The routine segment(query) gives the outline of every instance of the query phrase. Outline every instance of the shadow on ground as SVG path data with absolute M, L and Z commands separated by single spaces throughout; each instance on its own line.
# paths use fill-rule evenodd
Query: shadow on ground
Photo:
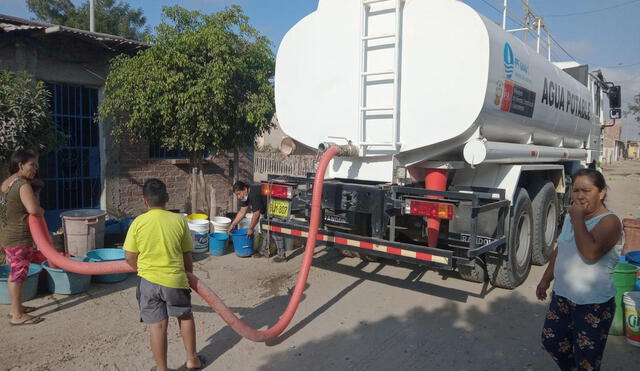
M 455 303 L 450 302 L 435 310 L 429 311 L 416 306 L 401 317 L 391 316 L 375 322 L 369 322 L 363 319 L 355 328 L 348 330 L 338 330 L 330 336 L 272 354 L 260 370 L 404 370 L 552 370 L 556 367 L 539 345 L 540 333 L 546 308 L 545 304 L 531 303 L 515 292 L 508 297 L 495 300 L 490 306 L 488 311 L 480 311 L 475 306 L 463 311 Z M 625 343 L 622 337 L 611 337 L 606 351 L 603 368 L 609 370 L 630 370 L 640 363 L 640 351 Z M 327 322 L 327 326 L 336 326 Z
M 47 300 L 46 304 L 38 306 L 38 315 L 43 317 L 49 314 L 60 311 L 69 309 L 88 301 L 112 294 L 119 291 L 123 291 L 136 286 L 138 282 L 138 277 L 134 274 L 129 274 L 125 280 L 115 283 L 98 283 L 92 282 L 88 290 L 82 293 L 70 295 L 53 294 L 48 291 L 45 277 L 40 277 L 41 281 L 38 298 L 44 298 Z M 24 305 L 30 305 L 27 301 Z

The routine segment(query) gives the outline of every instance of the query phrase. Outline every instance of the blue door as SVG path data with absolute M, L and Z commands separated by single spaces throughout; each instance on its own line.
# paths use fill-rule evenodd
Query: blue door
M 45 187 L 40 194 L 40 203 L 46 211 L 45 217 L 50 230 L 57 230 L 61 225 L 59 214 L 65 210 L 74 209 L 99 208 L 101 191 L 100 172 L 99 127 L 93 120 L 97 111 L 98 99 L 98 89 L 66 84 L 51 83 L 46 85 L 51 93 L 51 106 L 54 120 L 58 129 L 62 131 L 66 137 L 65 143 L 57 150 L 41 158 L 39 162 L 39 177 L 45 182 Z

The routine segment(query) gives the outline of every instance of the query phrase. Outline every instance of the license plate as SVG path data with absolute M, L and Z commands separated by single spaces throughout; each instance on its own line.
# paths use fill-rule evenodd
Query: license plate
M 288 217 L 289 215 L 289 210 L 290 202 L 285 200 L 272 199 L 270 200 L 269 209 L 269 214 L 282 217 Z
M 481 236 L 476 236 L 476 245 L 478 245 L 482 246 L 487 245 L 495 240 L 495 239 L 487 237 Z M 464 242 L 469 243 L 471 239 L 470 235 L 465 233 L 461 233 L 460 236 L 461 241 Z

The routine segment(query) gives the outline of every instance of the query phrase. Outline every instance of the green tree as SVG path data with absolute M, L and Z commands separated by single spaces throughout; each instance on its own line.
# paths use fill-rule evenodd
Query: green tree
M 640 93 L 639 93 L 634 96 L 634 98 L 632 102 L 628 104 L 626 115 L 630 115 L 635 118 L 636 122 L 640 122 Z
M 50 151 L 60 144 L 61 135 L 55 128 L 52 120 L 49 100 L 50 93 L 41 81 L 37 81 L 26 72 L 16 73 L 0 70 L 0 162 L 5 162 L 13 151 L 20 148 L 29 149 L 41 154 Z
M 154 142 L 169 150 L 179 150 L 191 153 L 191 167 L 199 169 L 203 151 L 217 152 L 252 146 L 256 138 L 271 127 L 271 118 L 274 112 L 272 79 L 275 65 L 271 42 L 249 24 L 248 18 L 237 5 L 223 11 L 207 15 L 197 11 L 191 11 L 175 6 L 163 8 L 162 21 L 150 39 L 152 46 L 131 57 L 122 55 L 113 59 L 105 87 L 106 98 L 99 105 L 99 116 L 104 119 L 113 119 L 115 139 L 124 137 L 137 142 Z
M 127 2 L 112 0 L 96 0 L 94 13 L 95 19 L 95 31 L 103 33 L 117 35 L 128 39 L 143 40 L 148 33 L 148 28 L 145 27 L 146 21 L 142 9 L 132 9 Z M 89 1 L 85 0 L 79 6 L 75 6 L 70 0 L 27 0 L 27 5 L 30 11 L 36 15 L 37 19 L 46 22 L 80 29 L 89 30 Z

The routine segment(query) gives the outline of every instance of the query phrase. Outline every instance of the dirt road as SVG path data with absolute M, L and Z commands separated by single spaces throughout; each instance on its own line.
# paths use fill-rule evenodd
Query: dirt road
M 291 325 L 277 342 L 266 344 L 253 343 L 238 337 L 199 297 L 194 296 L 199 348 L 211 363 L 208 370 L 553 370 L 555 365 L 539 345 L 539 336 L 547 303 L 536 302 L 533 291 L 544 268 L 534 266 L 528 279 L 518 290 L 509 291 L 463 281 L 454 274 L 446 275 L 402 265 L 363 262 L 358 259 L 343 258 L 332 250 L 318 248 L 304 299 Z M 43 295 L 27 304 L 41 307 L 36 314 L 46 317 L 46 321 L 36 326 L 11 327 L 6 320 L 0 322 L 0 370 L 148 370 L 152 365 L 146 328 L 138 322 L 135 294 L 135 276 L 125 281 L 117 284 L 93 284 L 88 293 L 73 296 Z M 241 259 L 231 254 L 221 257 L 208 257 L 195 263 L 196 273 L 248 322 L 258 327 L 273 324 L 284 309 L 301 260 L 297 250 L 292 260 L 284 264 L 271 263 L 265 260 Z M 621 216 L 640 216 L 640 162 L 627 161 L 605 169 L 611 189 L 607 205 Z M 640 349 L 630 346 L 621 337 L 610 337 L 604 360 L 604 370 L 636 370 L 640 364 Z M 179 370 L 185 364 L 176 322 L 172 321 L 169 333 L 169 366 Z M 3 314 L 8 311 L 8 306 L 2 306 Z

